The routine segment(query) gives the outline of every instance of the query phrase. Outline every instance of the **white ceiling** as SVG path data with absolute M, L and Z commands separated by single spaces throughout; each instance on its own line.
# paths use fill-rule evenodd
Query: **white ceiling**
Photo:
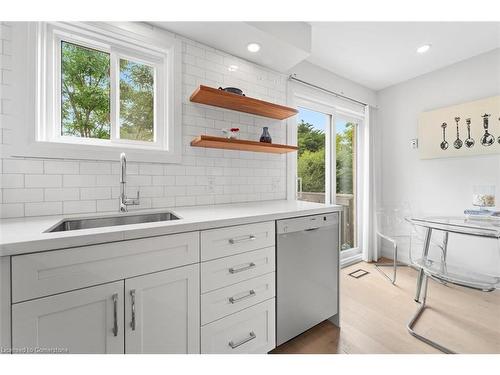
M 181 22 L 150 22 L 155 26 L 160 27 L 231 54 L 278 71 L 286 71 L 305 59 L 309 56 L 311 43 L 311 26 L 304 22 Z M 247 46 L 251 41 L 261 44 L 261 50 L 256 53 L 252 53 L 247 50 Z
M 500 23 L 444 22 L 400 22 L 396 23 L 386 22 L 313 22 L 312 27 L 312 52 L 308 60 L 313 63 L 374 90 L 378 90 L 488 51 L 500 47 Z M 431 50 L 421 55 L 415 51 L 422 44 L 432 44 Z
M 500 47 L 500 22 L 395 22 L 268 22 L 154 22 L 155 25 L 222 50 L 234 55 L 283 72 L 289 71 L 293 72 L 293 66 L 306 59 L 310 62 L 371 89 L 378 90 L 488 51 Z M 252 54 L 245 49 L 248 42 L 258 42 L 263 46 L 257 54 Z M 426 54 L 418 55 L 416 49 L 423 44 L 431 44 L 432 48 Z

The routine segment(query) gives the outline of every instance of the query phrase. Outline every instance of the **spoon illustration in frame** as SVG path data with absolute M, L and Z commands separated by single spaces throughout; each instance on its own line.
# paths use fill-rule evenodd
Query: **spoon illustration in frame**
M 446 140 L 446 135 L 445 135 L 447 124 L 446 122 L 443 122 L 441 126 L 443 130 L 443 140 L 440 144 L 440 148 L 443 150 L 445 150 L 447 149 L 449 145 L 447 141 Z
M 475 142 L 473 138 L 471 137 L 470 132 L 471 118 L 467 118 L 466 121 L 468 136 L 468 138 L 464 141 L 465 145 L 467 148 L 471 148 L 474 146 Z
M 461 148 L 463 144 L 462 140 L 460 140 L 459 135 L 459 125 L 460 117 L 455 117 L 454 119 L 456 123 L 457 135 L 457 137 L 453 144 L 455 149 L 459 149 Z
M 481 116 L 483 119 L 483 127 L 485 131 L 484 135 L 481 138 L 480 142 L 483 146 L 488 147 L 494 144 L 495 140 L 494 136 L 488 132 L 488 119 L 490 115 L 491 114 L 483 114 L 485 115 Z

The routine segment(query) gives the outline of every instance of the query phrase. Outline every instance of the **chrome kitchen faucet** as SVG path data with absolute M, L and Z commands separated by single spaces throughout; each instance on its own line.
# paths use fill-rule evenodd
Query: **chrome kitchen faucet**
M 139 191 L 138 189 L 136 198 L 128 198 L 126 195 L 126 157 L 125 153 L 121 153 L 120 156 L 120 195 L 119 208 L 119 212 L 127 212 L 128 210 L 127 206 L 132 205 L 140 205 Z

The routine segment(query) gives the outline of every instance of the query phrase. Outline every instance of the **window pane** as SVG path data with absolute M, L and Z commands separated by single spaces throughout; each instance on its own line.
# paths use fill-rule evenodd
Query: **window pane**
M 325 131 L 328 124 L 330 116 L 322 113 L 302 108 L 299 108 L 298 139 L 298 155 L 297 174 L 302 183 L 302 193 L 299 192 L 298 199 L 308 201 L 321 203 L 325 203 Z
M 62 41 L 61 47 L 61 135 L 66 136 L 106 139 L 110 139 L 110 57 L 107 53 Z
M 347 250 L 357 246 L 356 239 L 357 239 L 356 230 L 356 183 L 355 185 L 356 177 L 356 136 L 357 124 L 353 122 L 339 118 L 335 120 L 336 132 L 336 203 L 343 206 L 341 242 L 341 250 Z
M 120 59 L 120 138 L 130 140 L 146 141 L 150 142 L 154 141 L 154 68 L 147 65 L 127 60 Z

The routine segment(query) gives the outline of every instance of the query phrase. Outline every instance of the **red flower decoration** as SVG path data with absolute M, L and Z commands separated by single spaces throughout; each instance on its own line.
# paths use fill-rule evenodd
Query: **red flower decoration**
M 232 132 L 236 132 L 240 130 L 239 128 L 231 128 L 230 131 Z

